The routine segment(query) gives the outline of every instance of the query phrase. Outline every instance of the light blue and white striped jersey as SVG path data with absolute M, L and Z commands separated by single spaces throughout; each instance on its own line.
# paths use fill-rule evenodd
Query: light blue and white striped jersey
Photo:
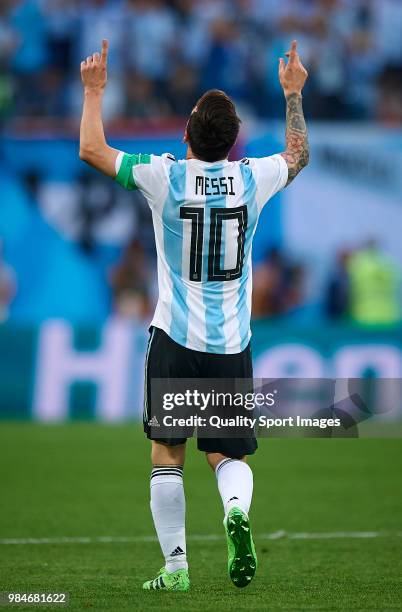
M 251 336 L 250 327 L 252 280 L 251 255 L 253 237 L 262 208 L 272 196 L 285 186 L 288 178 L 287 164 L 281 155 L 230 162 L 226 160 L 210 163 L 195 159 L 176 161 L 172 155 L 131 155 L 120 152 L 116 161 L 116 181 L 127 189 L 140 189 L 146 198 L 152 211 L 157 253 L 159 297 L 152 325 L 162 329 L 177 343 L 191 349 L 204 352 L 227 354 L 239 353 L 247 347 Z

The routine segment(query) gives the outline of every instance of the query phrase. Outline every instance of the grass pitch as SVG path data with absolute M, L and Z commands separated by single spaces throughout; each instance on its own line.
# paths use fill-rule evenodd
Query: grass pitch
M 94 424 L 51 426 L 17 423 L 2 423 L 0 429 L 1 462 L 0 549 L 0 591 L 27 592 L 70 592 L 69 609 L 88 610 L 173 610 L 180 606 L 187 611 L 318 610 L 402 610 L 402 440 L 344 439 L 261 440 L 259 452 L 250 460 L 255 476 L 255 495 L 251 516 L 259 562 L 258 574 L 249 588 L 238 590 L 231 584 L 226 573 L 226 546 L 222 524 L 222 509 L 213 474 L 191 440 L 189 444 L 185 476 L 191 591 L 186 593 L 141 592 L 142 581 L 153 577 L 163 563 L 158 544 L 152 538 L 154 532 L 149 510 L 149 445 L 137 426 L 105 426 Z M 43 543 L 23 543 L 28 537 Z M 19 606 L 20 610 L 33 610 L 32 606 Z

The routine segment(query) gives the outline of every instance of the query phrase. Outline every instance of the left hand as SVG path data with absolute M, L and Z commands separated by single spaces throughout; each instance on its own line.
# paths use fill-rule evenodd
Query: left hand
M 286 97 L 294 93 L 301 95 L 305 83 L 308 76 L 308 71 L 304 68 L 297 51 L 297 41 L 293 40 L 290 51 L 285 54 L 288 59 L 288 63 L 286 65 L 283 58 L 280 58 L 279 67 L 279 79 L 284 91 Z
M 98 91 L 102 92 L 106 86 L 107 80 L 107 61 L 109 44 L 106 39 L 102 41 L 102 49 L 101 53 L 95 53 L 87 58 L 85 61 L 81 62 L 81 77 L 83 84 L 85 90 Z

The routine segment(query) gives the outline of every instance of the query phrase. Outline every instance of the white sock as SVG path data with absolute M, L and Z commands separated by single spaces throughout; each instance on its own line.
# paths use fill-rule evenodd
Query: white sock
M 230 509 L 235 506 L 239 507 L 248 514 L 251 504 L 253 489 L 253 474 L 251 469 L 246 462 L 235 459 L 228 458 L 221 461 L 216 467 L 215 471 L 219 490 L 223 502 L 225 517 Z
M 185 527 L 185 500 L 183 482 L 183 468 L 179 466 L 156 466 L 152 469 L 150 485 L 151 499 L 150 506 L 158 538 L 165 560 L 165 567 L 169 574 L 179 569 L 188 569 L 186 554 Z

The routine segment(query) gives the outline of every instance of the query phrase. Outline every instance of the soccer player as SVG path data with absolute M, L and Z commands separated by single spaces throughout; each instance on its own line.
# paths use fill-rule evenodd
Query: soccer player
M 272 156 L 230 162 L 227 157 L 238 136 L 240 122 L 232 100 L 222 91 L 208 91 L 198 100 L 189 117 L 184 135 L 187 151 L 186 160 L 177 160 L 171 155 L 128 154 L 110 147 L 105 140 L 102 118 L 102 99 L 107 80 L 108 41 L 103 40 L 101 53 L 95 53 L 80 64 L 84 92 L 84 103 L 80 136 L 80 158 L 130 190 L 139 189 L 144 195 L 151 209 L 155 234 L 158 266 L 159 299 L 151 326 L 145 369 L 144 430 L 152 438 L 152 411 L 150 385 L 152 378 L 253 378 L 250 348 L 250 319 L 252 283 L 251 260 L 252 240 L 261 211 L 271 197 L 290 183 L 309 161 L 307 131 L 302 108 L 302 90 L 308 75 L 297 53 L 297 42 L 293 41 L 286 60 L 279 59 L 279 77 L 286 99 L 286 151 Z M 171 438 L 152 440 L 151 509 L 165 564 L 155 578 L 144 583 L 143 588 L 151 590 L 187 591 L 190 587 L 186 554 L 185 521 L 185 502 L 183 479 L 186 439 Z M 248 586 L 256 571 L 257 561 L 248 515 L 253 491 L 253 474 L 245 459 L 257 449 L 256 439 L 199 439 L 198 448 L 206 453 L 207 461 L 215 473 L 224 509 L 224 523 L 228 546 L 228 572 L 233 583 L 239 587 Z

